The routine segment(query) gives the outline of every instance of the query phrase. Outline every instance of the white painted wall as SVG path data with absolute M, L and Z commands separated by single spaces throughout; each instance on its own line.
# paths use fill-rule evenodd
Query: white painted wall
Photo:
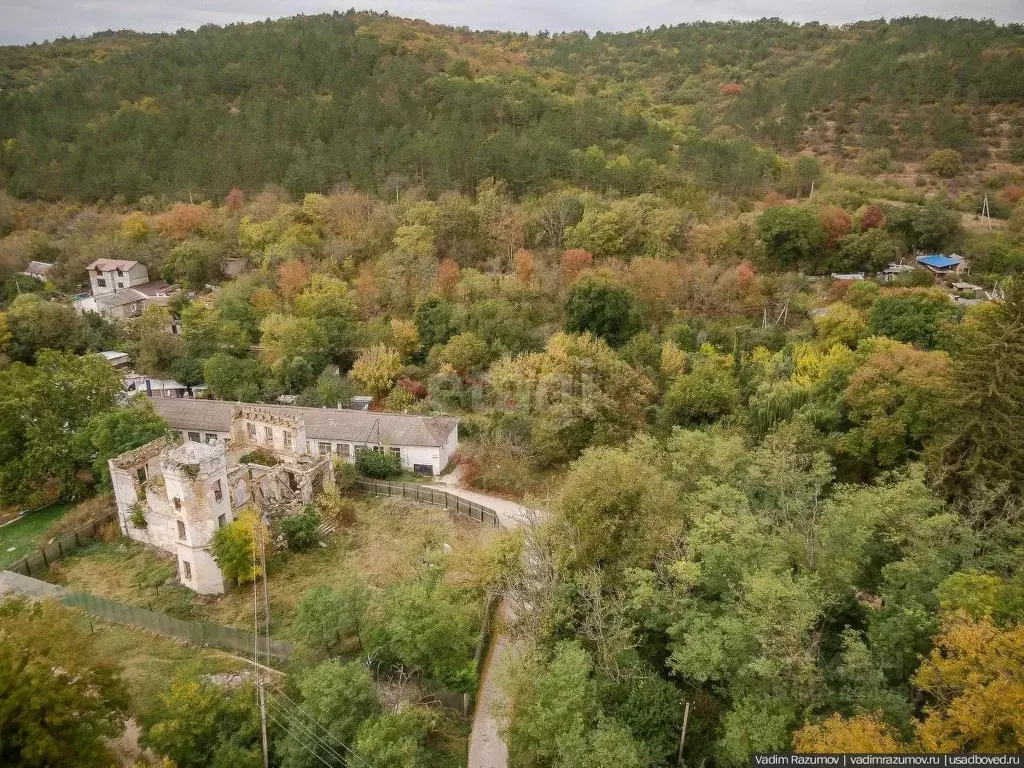
M 137 264 L 129 270 L 122 270 L 122 274 L 118 275 L 116 269 L 98 273 L 94 270 L 88 270 L 92 294 L 103 294 L 149 282 L 148 270 L 146 266 L 141 264 Z

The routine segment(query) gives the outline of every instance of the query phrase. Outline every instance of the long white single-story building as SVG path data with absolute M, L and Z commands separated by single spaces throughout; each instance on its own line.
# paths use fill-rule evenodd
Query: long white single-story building
M 150 401 L 156 411 L 185 441 L 201 442 L 230 441 L 232 417 L 239 408 L 253 407 L 297 421 L 303 425 L 304 446 L 297 445 L 299 437 L 286 427 L 252 423 L 247 426 L 249 440 L 275 449 L 294 450 L 311 455 L 334 455 L 353 462 L 357 450 L 387 451 L 400 456 L 403 468 L 425 475 L 440 475 L 458 449 L 458 420 L 454 418 L 323 408 L 314 408 L 278 405 L 237 403 L 226 401 L 153 397 Z

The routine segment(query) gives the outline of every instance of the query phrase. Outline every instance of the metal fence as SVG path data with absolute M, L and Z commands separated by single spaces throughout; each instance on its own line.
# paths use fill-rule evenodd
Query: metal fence
M 181 620 L 165 614 L 134 606 L 130 606 L 91 595 L 71 592 L 61 597 L 61 602 L 67 605 L 82 608 L 86 613 L 119 623 L 128 624 L 185 640 L 196 645 L 207 645 L 240 653 L 251 654 L 254 648 L 254 639 L 252 633 L 221 625 Z M 260 636 L 259 641 L 260 653 L 284 660 L 294 652 L 294 645 L 271 638 L 268 645 L 265 637 Z
M 27 576 L 32 576 L 47 569 L 50 564 L 79 548 L 97 539 L 101 528 L 111 522 L 116 522 L 117 514 L 115 510 L 108 514 L 89 523 L 76 530 L 61 534 L 52 541 L 37 551 L 26 556 L 8 566 L 7 570 Z
M 80 608 L 88 614 L 114 622 L 131 625 L 181 639 L 196 645 L 205 645 L 249 655 L 254 651 L 254 639 L 252 633 L 220 625 L 182 620 L 165 614 L 83 593 L 72 592 L 65 588 L 12 572 L 0 572 L 0 592 L 9 591 L 34 597 L 53 597 L 66 605 Z M 284 660 L 294 652 L 294 645 L 283 641 L 271 639 L 268 646 L 266 637 L 259 637 L 260 653 Z
M 494 510 L 443 490 L 421 485 L 360 478 L 358 482 L 363 491 L 375 495 L 404 498 L 438 506 L 464 514 L 479 522 L 490 525 L 496 529 L 502 526 Z

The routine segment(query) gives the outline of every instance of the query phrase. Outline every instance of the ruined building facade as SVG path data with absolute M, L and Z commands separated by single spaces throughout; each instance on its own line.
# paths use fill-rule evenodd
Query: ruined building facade
M 122 533 L 176 557 L 180 583 L 202 594 L 220 594 L 225 588 L 223 576 L 209 549 L 216 530 L 233 521 L 245 507 L 253 508 L 263 520 L 297 511 L 310 502 L 326 481 L 333 480 L 333 467 L 330 456 L 309 456 L 305 451 L 305 427 L 301 420 L 255 406 L 237 406 L 231 420 L 230 437 L 209 442 L 176 442 L 163 437 L 110 460 L 109 465 Z

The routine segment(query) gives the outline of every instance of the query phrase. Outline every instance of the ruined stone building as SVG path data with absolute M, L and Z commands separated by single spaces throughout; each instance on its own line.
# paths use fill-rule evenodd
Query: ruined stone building
M 458 448 L 458 420 L 454 418 L 338 409 L 238 403 L 224 401 L 152 397 L 154 410 L 184 439 L 199 442 L 245 439 L 268 447 L 316 456 L 334 456 L 352 462 L 359 450 L 388 452 L 398 456 L 404 468 L 422 475 L 441 475 Z M 249 420 L 246 435 L 237 434 L 233 424 L 236 412 L 254 407 L 266 415 L 275 415 L 302 425 L 302 433 L 273 424 L 261 426 Z
M 250 506 L 264 519 L 298 510 L 310 502 L 326 481 L 333 479 L 332 457 L 307 454 L 305 427 L 300 419 L 256 406 L 248 405 L 235 407 L 228 427 L 229 435 L 205 442 L 159 439 L 110 460 L 109 464 L 121 531 L 127 536 L 175 556 L 181 584 L 203 594 L 220 594 L 225 589 L 223 576 L 209 549 L 216 530 L 235 519 L 244 507 Z M 281 433 L 290 437 L 268 442 L 266 436 Z

